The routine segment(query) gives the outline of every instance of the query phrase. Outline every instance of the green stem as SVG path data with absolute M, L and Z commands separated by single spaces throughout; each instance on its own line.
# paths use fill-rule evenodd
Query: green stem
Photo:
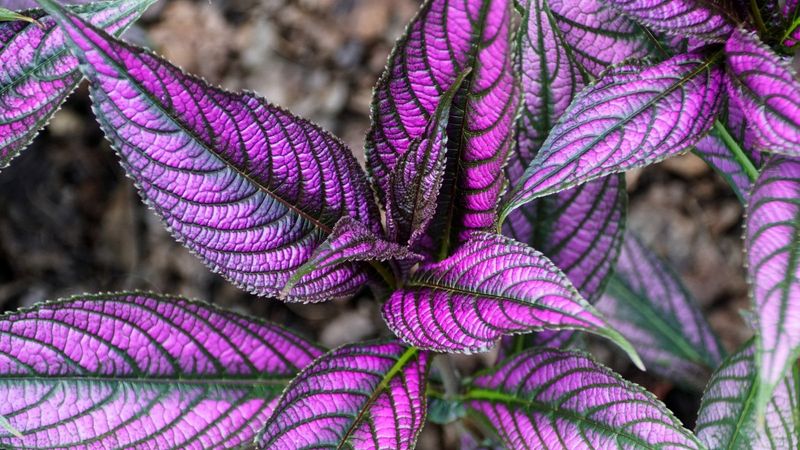
M 397 283 L 395 277 L 387 267 L 383 264 L 377 261 L 370 261 L 369 264 L 381 277 L 384 280 L 391 290 L 397 290 Z
M 762 18 L 760 12 L 757 2 L 757 0 L 750 0 L 750 8 L 758 29 L 759 29 L 759 34 L 763 36 L 766 34 L 767 30 Z
M 758 170 L 750 159 L 735 139 L 730 134 L 725 127 L 719 120 L 715 120 L 713 127 L 713 131 L 721 138 L 727 148 L 733 155 L 736 161 L 746 174 L 751 181 L 755 181 L 758 177 L 759 173 Z

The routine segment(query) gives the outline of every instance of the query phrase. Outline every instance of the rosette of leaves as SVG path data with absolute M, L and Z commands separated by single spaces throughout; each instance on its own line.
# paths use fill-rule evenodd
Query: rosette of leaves
M 797 428 L 796 388 L 786 384 L 800 347 L 800 112 L 800 82 L 786 60 L 797 28 L 797 2 L 751 2 L 752 8 L 688 0 L 522 0 L 426 0 L 399 39 L 376 86 L 366 141 L 367 172 L 336 136 L 252 93 L 227 92 L 184 72 L 159 56 L 115 37 L 152 2 L 132 0 L 64 7 L 51 0 L 38 0 L 43 9 L 20 12 L 32 21 L 0 22 L 0 140 L 4 165 L 33 138 L 83 76 L 89 81 L 95 117 L 141 196 L 177 240 L 232 283 L 255 295 L 303 303 L 350 297 L 370 285 L 394 339 L 351 344 L 326 352 L 282 328 L 191 301 L 137 292 L 90 296 L 46 304 L 0 317 L 1 443 L 21 448 L 223 448 L 251 445 L 260 448 L 412 448 L 426 420 L 428 397 L 474 433 L 463 441 L 518 448 L 702 448 L 708 442 L 752 440 L 766 414 L 775 433 Z M 625 239 L 626 195 L 623 172 L 693 150 L 724 176 L 748 207 L 746 242 L 756 319 L 756 343 L 716 369 L 723 356 L 717 341 L 675 276 L 636 239 Z M 715 369 L 704 406 L 727 396 L 726 377 L 741 376 L 754 401 L 745 408 L 705 408 L 703 431 L 722 413 L 726 425 L 744 417 L 748 429 L 695 437 L 654 396 L 580 352 L 555 349 L 582 331 L 609 339 L 643 367 L 632 342 L 641 347 L 644 361 L 678 382 L 701 384 L 704 374 Z M 503 340 L 502 359 L 492 368 L 460 382 L 430 362 L 440 354 L 485 352 Z M 758 440 L 765 448 L 790 438 Z

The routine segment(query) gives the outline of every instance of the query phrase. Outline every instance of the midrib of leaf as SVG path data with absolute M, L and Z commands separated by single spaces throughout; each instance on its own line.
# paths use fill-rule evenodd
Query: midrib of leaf
M 252 178 L 251 176 L 232 164 L 224 157 L 215 150 L 207 145 L 192 131 L 187 128 L 177 117 L 173 117 L 159 102 L 156 98 L 151 95 L 143 88 L 139 82 L 125 75 L 121 75 L 143 96 L 147 98 L 154 107 L 183 132 L 190 136 L 192 140 L 219 160 L 227 167 L 275 200 L 315 226 L 326 234 L 331 234 L 332 228 L 275 193 L 268 187 Z M 103 55 L 106 63 L 114 67 L 119 74 L 124 74 L 128 73 L 101 48 L 89 39 L 80 29 L 74 28 L 83 35 L 90 44 L 99 54 Z M 71 20 L 63 14 L 63 9 L 58 6 L 58 14 L 63 21 Z M 36 0 L 41 3 L 56 6 L 51 0 Z M 130 49 L 135 53 L 139 53 L 134 49 Z M 71 45 L 75 45 L 70 39 Z M 81 49 L 76 49 L 81 52 Z
M 752 382 L 747 392 L 733 429 L 731 437 L 726 446 L 726 450 L 733 450 L 741 448 L 746 448 L 750 443 L 745 431 L 745 422 L 752 419 L 753 409 L 757 392 L 760 388 L 760 383 L 758 377 L 752 377 Z M 740 447 L 740 439 L 744 437 L 745 441 Z
M 573 423 L 579 422 L 589 426 L 594 430 L 598 429 L 609 435 L 614 435 L 619 439 L 623 439 L 629 441 L 633 444 L 637 445 L 637 448 L 651 448 L 650 444 L 646 441 L 638 437 L 631 434 L 624 434 L 618 430 L 604 423 L 595 421 L 586 416 L 545 403 L 526 399 L 504 393 L 496 390 L 477 388 L 473 388 L 458 399 L 465 402 L 471 400 L 486 401 L 508 405 L 517 405 L 528 411 L 534 411 L 543 413 L 548 416 L 560 417 L 569 420 Z
M 337 450 L 343 449 L 347 444 L 350 437 L 367 414 L 369 409 L 381 393 L 385 391 L 391 381 L 400 371 L 404 369 L 407 363 L 419 353 L 419 349 L 413 346 L 407 348 L 381 380 L 359 411 L 358 414 L 348 428 L 337 445 Z
M 712 131 L 713 134 L 720 138 L 727 148 L 732 154 L 734 159 L 747 176 L 750 181 L 753 182 L 758 178 L 759 172 L 752 161 L 747 155 L 736 140 L 729 133 L 725 125 L 718 120 L 715 120 Z
M 659 332 L 662 337 L 672 344 L 677 351 L 691 361 L 695 362 L 708 367 L 713 367 L 713 362 L 694 349 L 694 344 L 682 339 L 681 329 L 662 319 L 660 313 L 651 308 L 639 295 L 634 292 L 616 275 L 609 278 L 606 288 L 608 294 L 617 299 L 622 301 L 638 313 Z
M 469 119 L 468 108 L 472 91 L 472 85 L 477 72 L 475 66 L 479 64 L 478 55 L 482 42 L 489 10 L 492 0 L 483 0 L 478 18 L 478 23 L 473 32 L 473 41 L 465 65 L 471 70 L 461 84 L 464 92 L 463 116 L 458 133 L 459 142 L 452 150 L 452 155 L 449 146 L 446 155 L 446 159 L 452 158 L 455 162 L 454 167 L 455 172 L 451 185 L 443 188 L 449 189 L 449 201 L 446 207 L 444 227 L 438 258 L 443 259 L 449 254 L 454 235 L 453 223 L 455 215 L 457 192 L 462 170 L 462 155 L 466 146 L 466 129 Z M 462 105 L 456 105 L 456 110 Z M 447 169 L 447 160 L 444 165 Z

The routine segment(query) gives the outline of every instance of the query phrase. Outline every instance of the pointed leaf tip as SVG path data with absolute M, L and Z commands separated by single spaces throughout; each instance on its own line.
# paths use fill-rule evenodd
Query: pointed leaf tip
M 174 237 L 203 259 L 206 264 L 238 286 L 260 296 L 278 296 L 295 270 L 307 262 L 341 217 L 354 217 L 375 234 L 382 233 L 379 214 L 362 168 L 341 141 L 314 124 L 297 117 L 251 93 L 230 93 L 208 85 L 151 53 L 111 37 L 48 0 L 42 1 L 59 20 L 90 84 L 94 113 L 129 175 L 134 179 L 144 200 L 161 217 Z M 308 302 L 352 295 L 367 281 L 367 271 L 352 262 L 325 268 L 309 275 L 291 288 L 286 300 Z

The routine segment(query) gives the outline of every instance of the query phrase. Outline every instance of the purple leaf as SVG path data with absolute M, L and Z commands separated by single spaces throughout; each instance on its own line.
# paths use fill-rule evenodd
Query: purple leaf
M 584 82 L 580 67 L 575 60 L 556 25 L 555 20 L 545 0 L 527 0 L 524 4 L 525 10 L 516 40 L 513 69 L 520 74 L 520 86 L 522 91 L 521 116 L 516 126 L 516 140 L 505 169 L 510 183 L 516 183 L 535 156 L 545 138 L 556 121 L 566 109 L 574 96 L 583 88 Z
M 738 352 L 725 361 L 712 376 L 704 393 L 697 419 L 695 431 L 699 439 L 710 449 L 770 449 L 779 450 L 800 448 L 800 436 L 797 432 L 800 427 L 800 407 L 797 390 L 800 380 L 796 369 L 782 379 L 766 407 L 765 421 L 757 420 L 751 399 L 757 387 L 755 366 L 753 362 L 754 348 L 753 343 L 748 343 Z
M 722 177 L 732 188 L 743 204 L 747 203 L 752 184 L 758 176 L 757 166 L 760 160 L 760 154 L 749 150 L 741 144 L 746 142 L 748 133 L 744 133 L 742 129 L 737 130 L 740 137 L 738 143 L 724 125 L 717 120 L 710 133 L 698 142 L 695 147 L 695 153 L 700 157 Z M 729 117 L 729 123 L 736 123 L 737 119 Z
M 326 286 L 327 279 L 318 280 L 310 279 L 310 274 L 327 274 L 331 269 L 348 262 L 363 261 L 385 261 L 391 259 L 417 262 L 423 258 L 411 252 L 407 248 L 385 240 L 376 235 L 363 224 L 349 217 L 343 217 L 336 225 L 326 241 L 317 248 L 311 258 L 295 272 L 284 287 L 282 293 L 288 293 L 298 283 L 309 285 L 319 282 L 322 286 Z M 331 290 L 335 287 L 327 285 Z
M 362 343 L 343 346 L 328 353 L 303 370 L 292 382 L 280 398 L 273 414 L 259 434 L 257 444 L 260 449 L 310 448 L 412 449 L 425 419 L 425 394 L 429 357 L 427 353 L 394 342 L 366 344 Z
M 0 447 L 27 448 L 173 448 L 188 449 L 231 448 L 249 444 L 276 404 L 279 394 L 297 372 L 322 353 L 319 349 L 281 327 L 220 309 L 205 303 L 141 293 L 120 293 L 76 297 L 69 300 L 48 303 L 0 316 L 0 414 L 25 437 L 18 438 L 0 430 Z
M 498 367 L 490 370 L 477 377 L 465 395 L 469 413 L 492 427 L 506 448 L 594 448 L 598 449 L 669 448 L 698 449 L 702 447 L 695 437 L 681 425 L 665 406 L 650 393 L 580 353 L 559 351 L 552 349 L 538 349 L 524 352 L 511 358 Z
M 32 10 L 24 13 L 39 22 L 0 22 L 0 106 L 0 169 L 6 167 L 33 139 L 60 107 L 82 78 L 78 69 L 78 60 L 68 52 L 62 31 L 56 27 L 55 21 L 40 10 Z M 138 18 L 155 0 L 118 0 L 70 8 L 72 12 L 90 20 L 94 24 L 113 33 L 120 33 Z
M 605 0 L 607 4 L 644 25 L 671 35 L 684 37 L 688 36 L 697 38 L 707 42 L 724 42 L 734 29 L 734 21 L 726 12 L 712 2 L 703 0 Z
M 489 228 L 494 224 L 497 199 L 504 186 L 503 168 L 510 145 L 510 134 L 515 114 L 518 97 L 511 67 L 510 25 L 512 13 L 511 2 L 504 0 L 485 0 L 454 2 L 443 0 L 427 0 L 397 43 L 384 73 L 377 84 L 372 109 L 372 127 L 367 137 L 367 164 L 381 199 L 385 198 L 390 178 L 398 161 L 423 134 L 442 97 L 466 69 L 472 69 L 452 104 L 448 126 L 447 175 L 440 195 L 438 215 L 442 217 L 442 230 L 436 230 L 446 248 L 460 230 Z
M 382 233 L 378 213 L 362 170 L 345 145 L 320 128 L 268 103 L 251 93 L 232 94 L 210 86 L 198 78 L 191 77 L 157 56 L 112 38 L 62 9 L 50 0 L 42 0 L 70 37 L 72 49 L 82 62 L 83 74 L 90 80 L 95 113 L 109 140 L 122 158 L 124 168 L 135 181 L 146 203 L 160 215 L 174 236 L 230 281 L 250 292 L 265 296 L 278 295 L 293 271 L 303 265 L 341 217 L 350 216 L 367 225 L 376 234 Z M 309 276 L 313 283 L 295 285 L 288 295 L 288 300 L 317 301 L 353 294 L 366 280 L 366 272 L 354 264 L 344 264 Z
M 397 335 L 410 344 L 424 349 L 445 352 L 475 352 L 488 350 L 503 335 L 524 333 L 532 331 L 573 329 L 590 332 L 611 339 L 627 352 L 634 362 L 638 361 L 635 351 L 616 331 L 610 328 L 594 308 L 581 297 L 563 273 L 539 252 L 515 241 L 496 234 L 474 232 L 470 239 L 456 250 L 452 256 L 442 261 L 422 265 L 401 290 L 396 291 L 383 307 L 383 315 L 388 325 Z
M 796 362 L 800 353 L 800 199 L 800 161 L 776 155 L 766 164 L 751 194 L 746 217 L 745 240 L 748 273 L 757 320 L 756 359 L 759 381 L 756 403 L 761 410 L 767 404 L 776 386 L 785 375 L 787 368 Z
M 635 234 L 628 233 L 622 248 L 615 275 L 609 282 L 604 296 L 596 306 L 607 318 L 609 322 L 634 344 L 648 368 L 661 375 L 691 387 L 702 387 L 709 373 L 709 369 L 717 366 L 722 359 L 722 349 L 699 307 L 669 266 L 639 241 Z
M 424 133 L 413 141 L 404 154 L 399 157 L 390 177 L 386 200 L 386 221 L 389 238 L 397 242 L 405 243 L 411 248 L 416 248 L 418 243 L 424 239 L 436 211 L 438 195 L 444 180 L 447 149 L 447 127 L 451 105 L 455 95 L 470 71 L 469 69 L 458 76 L 450 88 L 441 98 L 436 110 L 429 120 Z M 432 243 L 426 241 L 427 247 L 433 247 Z
M 755 34 L 738 28 L 727 42 L 725 48 L 728 70 L 727 85 L 731 101 L 738 104 L 752 129 L 759 150 L 800 157 L 800 82 L 788 62 L 783 60 L 759 40 Z
M 651 35 L 642 27 L 611 8 L 600 0 L 551 0 L 547 2 L 566 41 L 570 46 L 577 61 L 594 77 L 598 77 L 607 67 L 621 63 L 627 60 L 647 57 L 657 45 Z
M 533 199 L 563 190 L 609 174 L 644 166 L 678 154 L 695 144 L 711 126 L 719 108 L 722 73 L 715 63 L 717 56 L 705 57 L 699 54 L 683 54 L 651 67 L 629 66 L 618 67 L 609 71 L 595 84 L 583 90 L 575 99 L 548 136 L 540 151 L 514 189 L 501 214 L 504 219 L 510 212 Z

